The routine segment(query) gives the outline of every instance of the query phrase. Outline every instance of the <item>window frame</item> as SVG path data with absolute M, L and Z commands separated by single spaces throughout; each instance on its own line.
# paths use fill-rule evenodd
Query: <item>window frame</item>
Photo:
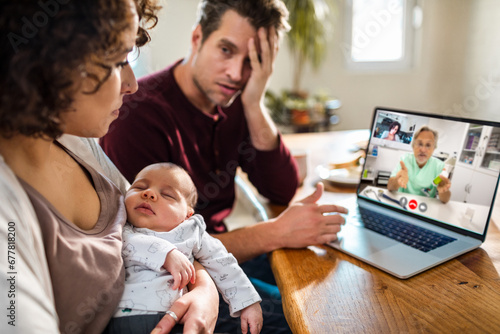
M 417 0 L 403 0 L 404 19 L 403 48 L 403 55 L 401 59 L 390 61 L 354 61 L 352 58 L 351 47 L 353 43 L 352 38 L 353 4 L 353 0 L 346 0 L 345 3 L 344 41 L 342 48 L 345 61 L 345 67 L 347 70 L 364 72 L 373 72 L 402 71 L 409 70 L 413 67 L 415 62 L 416 39 L 416 31 L 421 25 L 422 14 L 421 9 L 417 4 Z

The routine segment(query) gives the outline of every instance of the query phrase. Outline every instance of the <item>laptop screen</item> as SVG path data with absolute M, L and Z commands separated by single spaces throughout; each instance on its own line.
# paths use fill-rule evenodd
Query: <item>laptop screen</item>
M 442 224 L 467 231 L 473 235 L 483 235 L 486 231 L 498 184 L 500 165 L 500 123 L 381 108 L 376 108 L 374 113 L 367 153 L 358 190 L 358 196 L 379 204 L 418 216 Z

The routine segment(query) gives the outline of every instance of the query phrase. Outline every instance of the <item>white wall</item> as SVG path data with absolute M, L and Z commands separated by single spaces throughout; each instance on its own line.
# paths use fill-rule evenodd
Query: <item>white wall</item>
M 500 2 L 496 0 L 419 0 L 423 8 L 423 24 L 418 33 L 421 40 L 420 48 L 416 49 L 417 61 L 411 70 L 395 73 L 354 73 L 345 69 L 343 56 L 340 46 L 343 39 L 343 25 L 344 0 L 335 0 L 338 7 L 334 29 L 325 63 L 319 72 L 315 73 L 306 67 L 302 87 L 312 92 L 326 91 L 340 99 L 343 105 L 339 111 L 340 122 L 334 129 L 346 129 L 369 128 L 371 119 L 371 112 L 375 106 L 385 106 L 419 111 L 460 115 L 473 118 L 485 118 L 491 120 L 500 120 Z M 198 0 L 162 0 L 164 6 L 158 26 L 152 33 L 153 42 L 143 50 L 140 57 L 148 61 L 145 67 L 137 69 L 137 74 L 151 73 L 164 67 L 187 54 L 189 47 L 190 32 L 194 23 Z M 293 64 L 285 42 L 277 58 L 275 69 L 269 88 L 275 92 L 291 88 Z
M 151 42 L 141 49 L 139 70 L 133 69 L 138 77 L 160 70 L 186 55 L 190 47 L 190 41 L 191 31 L 195 22 L 198 0 L 160 0 L 159 2 L 163 7 L 160 12 L 158 24 L 154 29 L 150 31 L 151 38 Z
M 500 83 L 500 2 L 497 0 L 474 0 L 472 9 L 471 28 L 469 32 L 469 46 L 466 51 L 467 61 L 465 68 L 465 74 L 466 78 L 463 89 L 465 97 L 463 104 L 470 109 L 474 111 L 470 114 L 483 114 L 490 119 L 498 120 L 500 116 L 500 93 L 499 89 Z

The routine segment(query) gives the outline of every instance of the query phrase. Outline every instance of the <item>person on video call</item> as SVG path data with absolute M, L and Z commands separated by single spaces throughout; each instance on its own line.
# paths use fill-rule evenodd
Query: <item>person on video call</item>
M 395 121 L 393 122 L 392 122 L 389 128 L 389 130 L 384 131 L 380 137 L 382 139 L 400 142 L 399 132 L 401 128 L 401 124 L 399 122 Z
M 446 203 L 450 200 L 451 194 L 450 190 L 451 184 L 450 180 L 442 174 L 444 167 L 444 162 L 431 156 L 437 146 L 438 132 L 426 126 L 424 126 L 415 132 L 412 142 L 413 153 L 408 153 L 402 156 L 400 162 L 392 172 L 387 188 L 391 191 L 396 191 L 435 198 L 437 194 L 442 203 Z M 438 175 L 441 180 L 437 185 L 433 182 Z

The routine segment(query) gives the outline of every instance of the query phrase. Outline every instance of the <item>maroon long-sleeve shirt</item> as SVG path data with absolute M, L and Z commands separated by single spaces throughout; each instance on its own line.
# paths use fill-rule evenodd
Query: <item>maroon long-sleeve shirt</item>
M 260 151 L 253 147 L 251 141 L 240 97 L 235 100 L 231 106 L 226 108 L 218 107 L 215 115 L 208 115 L 199 110 L 189 102 L 174 79 L 173 69 L 179 62 L 166 69 L 139 80 L 139 89 L 136 94 L 125 97 L 119 118 L 111 124 L 108 134 L 99 141 L 103 149 L 127 179 L 132 182 L 135 176 L 143 167 L 156 162 L 172 162 L 185 168 L 192 178 L 198 190 L 199 198 L 196 211 L 204 217 L 207 223 L 207 229 L 210 233 L 227 231 L 222 220 L 230 214 L 235 199 L 235 173 L 238 166 L 249 175 L 249 179 L 262 195 L 277 204 L 287 204 L 294 195 L 299 182 L 296 162 L 279 137 L 279 147 L 270 151 Z

